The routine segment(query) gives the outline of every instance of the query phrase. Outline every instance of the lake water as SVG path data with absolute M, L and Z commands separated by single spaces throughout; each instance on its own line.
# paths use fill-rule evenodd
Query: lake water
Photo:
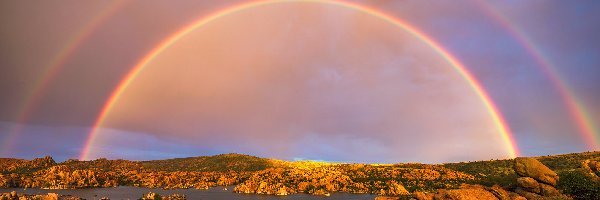
M 223 190 L 223 187 L 215 187 L 207 190 L 185 189 L 166 190 L 124 186 L 112 188 L 101 188 L 79 189 L 66 190 L 56 189 L 34 189 L 30 188 L 26 190 L 22 188 L 0 188 L 0 193 L 15 191 L 19 193 L 32 194 L 40 194 L 55 193 L 63 195 L 70 195 L 80 197 L 89 200 L 96 200 L 104 197 L 108 197 L 112 200 L 132 200 L 140 198 L 144 193 L 153 192 L 163 195 L 176 194 L 184 194 L 188 200 L 264 200 L 320 200 L 324 199 L 335 200 L 341 199 L 346 200 L 357 200 L 374 199 L 377 195 L 362 194 L 332 193 L 330 197 L 301 194 L 296 194 L 285 196 L 264 195 L 250 194 L 240 194 L 232 192 L 233 187 L 228 187 L 228 190 Z

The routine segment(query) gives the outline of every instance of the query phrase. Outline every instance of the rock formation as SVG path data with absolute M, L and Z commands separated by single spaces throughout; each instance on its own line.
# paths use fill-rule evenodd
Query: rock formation
M 460 189 L 446 190 L 438 190 L 436 194 L 434 195 L 434 199 L 438 199 L 467 200 L 497 200 L 498 198 L 492 193 L 488 191 L 485 187 L 478 185 L 462 185 Z
M 530 177 L 521 177 L 517 178 L 517 185 L 518 185 L 522 188 L 528 191 L 536 193 L 540 193 L 541 192 L 541 188 L 540 183 L 539 183 L 534 179 Z
M 497 185 L 491 187 L 487 187 L 479 185 L 474 185 L 464 184 L 458 189 L 440 189 L 435 192 L 437 193 L 430 193 L 416 192 L 412 195 L 418 200 L 468 200 L 472 199 L 474 200 L 478 199 L 489 200 L 527 200 L 515 193 L 509 192 Z
M 521 157 L 515 159 L 514 169 L 517 174 L 522 177 L 530 177 L 540 182 L 554 186 L 555 187 L 558 180 L 558 175 L 553 171 L 543 164 L 534 158 L 529 158 Z
M 45 195 L 36 195 L 18 194 L 17 192 L 13 191 L 9 193 L 4 193 L 0 194 L 0 199 L 5 200 L 82 200 L 80 199 L 82 198 L 69 196 L 59 195 L 55 193 L 49 193 Z
M 593 177 L 597 180 L 600 180 L 600 161 L 588 160 L 586 160 L 582 162 L 581 167 L 583 169 Z
M 184 200 L 186 199 L 185 195 L 175 194 L 174 194 L 167 196 L 162 196 L 156 193 L 150 192 L 141 197 L 140 200 Z
M 389 181 L 391 182 L 385 183 L 390 187 L 386 190 L 387 189 L 381 189 L 378 194 L 379 196 L 375 199 L 380 200 L 386 200 L 399 199 L 398 195 L 399 196 L 405 196 L 411 194 L 405 188 L 402 184 L 395 181 Z
M 536 159 L 532 158 L 515 158 L 514 170 L 520 177 L 516 179 L 517 185 L 515 192 L 524 197 L 528 199 L 544 199 L 548 197 L 562 197 L 563 195 L 555 188 L 556 184 L 559 179 L 558 175 L 553 171 L 543 164 Z
M 385 191 L 385 194 L 388 195 L 396 196 L 401 195 L 406 195 L 410 194 L 405 188 L 403 185 L 395 181 L 391 181 L 391 183 L 388 183 L 389 187 L 389 190 Z
M 398 200 L 399 198 L 399 197 L 383 196 L 378 196 L 374 199 L 377 200 Z

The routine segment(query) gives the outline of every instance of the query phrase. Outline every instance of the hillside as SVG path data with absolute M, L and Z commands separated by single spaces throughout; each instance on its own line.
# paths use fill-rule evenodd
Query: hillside
M 471 162 L 447 163 L 442 165 L 448 168 L 473 175 L 477 178 L 470 183 L 475 183 L 490 186 L 496 184 L 504 186 L 512 186 L 514 180 L 517 176 L 513 168 L 513 159 L 507 159 L 503 160 L 475 161 Z M 590 152 L 574 153 L 558 155 L 553 155 L 534 157 L 535 158 L 551 169 L 559 173 L 566 171 L 573 170 L 581 167 L 581 163 L 586 160 L 600 160 L 600 152 L 596 151 L 597 152 Z
M 247 171 L 258 171 L 273 167 L 273 161 L 269 159 L 240 154 L 221 154 L 221 155 L 184 158 L 179 158 L 163 160 L 144 161 L 140 163 L 148 170 L 167 171 L 187 171 L 210 172 L 221 172 L 234 171 L 238 172 Z
M 0 173 L 5 174 L 15 173 L 20 174 L 25 174 L 34 172 L 43 169 L 53 166 L 57 164 L 51 157 L 47 156 L 43 158 L 38 158 L 31 160 L 18 159 L 10 158 L 0 158 Z
M 332 192 L 367 193 L 389 196 L 400 196 L 427 193 L 432 194 L 437 191 L 468 190 L 480 189 L 518 191 L 520 186 L 516 180 L 522 179 L 523 174 L 515 173 L 515 159 L 438 164 L 351 164 L 305 161 L 294 162 L 262 158 L 239 154 L 221 154 L 221 155 L 146 161 L 135 161 L 99 159 L 91 161 L 68 160 L 58 164 L 50 157 L 29 160 L 4 158 L 0 160 L 0 187 L 19 187 L 60 188 L 64 189 L 98 187 L 112 187 L 122 185 L 155 188 L 190 188 L 205 189 L 216 186 L 236 185 L 235 192 L 246 193 L 286 195 L 296 193 L 304 193 L 320 195 L 327 195 Z M 600 161 L 600 151 L 536 157 L 535 161 L 564 177 L 558 180 L 557 188 L 573 197 L 580 199 L 596 198 L 593 193 L 600 190 L 600 178 L 594 178 L 589 172 L 599 173 L 600 165 L 593 161 Z M 464 190 L 463 184 L 483 185 Z

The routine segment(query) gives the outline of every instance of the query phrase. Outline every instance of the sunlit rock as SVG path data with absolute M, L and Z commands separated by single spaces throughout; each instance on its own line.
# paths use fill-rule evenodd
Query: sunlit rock
M 534 158 L 527 158 L 521 157 L 515 159 L 515 164 L 514 168 L 516 173 L 520 176 L 525 177 L 530 177 L 536 180 L 550 185 L 555 186 L 558 180 L 558 176 L 556 173 Z

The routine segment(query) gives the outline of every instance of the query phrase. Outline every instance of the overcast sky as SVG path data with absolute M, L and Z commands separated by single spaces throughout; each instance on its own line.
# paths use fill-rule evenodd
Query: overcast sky
M 353 162 L 443 162 L 505 158 L 509 154 L 488 110 L 468 83 L 435 51 L 407 31 L 364 13 L 338 6 L 302 2 L 267 5 L 227 15 L 191 32 L 155 58 L 127 89 L 107 117 L 91 150 L 91 158 L 105 157 L 142 160 L 207 155 L 234 152 L 287 160 L 302 159 Z M 236 5 L 244 1 L 64 1 L 8 1 L 0 1 L 0 125 L 1 157 L 30 158 L 51 155 L 60 160 L 79 157 L 89 132 L 107 98 L 129 70 L 162 41 L 185 26 L 221 9 Z M 481 1 L 355 1 L 412 25 L 438 42 L 466 66 L 498 106 L 512 133 L 521 155 L 531 156 L 594 150 L 588 145 L 600 143 L 581 132 L 565 101 L 576 100 L 593 126 L 600 124 L 600 39 L 600 4 L 596 1 Z M 541 55 L 552 67 L 571 96 L 564 98 L 533 54 Z M 526 46 L 519 37 L 528 38 L 534 46 Z M 48 77 L 47 69 L 53 69 L 55 74 Z

